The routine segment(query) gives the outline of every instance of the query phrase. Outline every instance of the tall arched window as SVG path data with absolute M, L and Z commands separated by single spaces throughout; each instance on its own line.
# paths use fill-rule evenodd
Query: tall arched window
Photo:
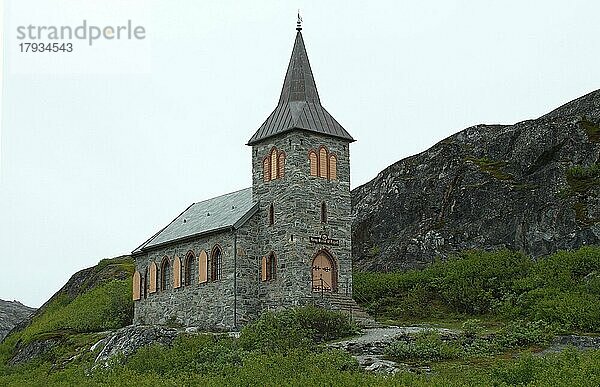
M 277 178 L 281 178 L 284 176 L 285 164 L 285 157 L 286 157 L 284 152 L 279 152 L 278 157 L 278 163 L 277 174 Z
M 270 252 L 270 253 L 262 258 L 261 271 L 261 279 L 263 282 L 272 280 L 276 278 L 277 265 L 276 258 L 274 252 Z
M 198 273 L 198 283 L 203 283 L 207 282 L 209 270 L 208 271 L 209 264 L 209 260 L 206 251 L 202 250 L 199 255 L 198 262 L 199 266 Z
M 328 174 L 328 169 L 327 165 L 328 159 L 327 150 L 325 147 L 321 147 L 319 151 L 319 176 L 322 177 L 327 178 Z
M 321 215 L 320 217 L 321 223 L 327 223 L 327 206 L 325 202 L 323 201 L 321 204 Z
M 269 225 L 273 225 L 274 223 L 274 205 L 272 204 L 271 203 L 269 207 L 268 218 L 268 223 Z
M 270 180 L 270 170 L 269 165 L 270 167 L 270 161 L 269 157 L 265 157 L 263 161 L 263 180 L 266 182 Z
M 144 273 L 143 286 L 143 296 L 145 300 L 147 298 L 148 290 L 148 268 L 146 268 Z
M 335 155 L 330 155 L 329 158 L 329 180 L 333 180 L 337 179 L 337 159 Z
M 285 160 L 286 156 L 285 152 L 279 150 L 275 147 L 273 147 L 264 159 L 262 164 L 263 170 L 263 181 L 267 182 L 273 180 L 284 177 L 285 171 Z
M 170 281 L 171 275 L 170 265 L 168 257 L 164 257 L 161 264 L 160 277 L 160 290 L 163 291 L 168 289 Z
M 155 262 L 151 262 L 149 268 L 149 284 L 148 289 L 149 293 L 155 293 L 157 290 L 157 272 L 158 270 L 157 265 Z
M 186 255 L 184 266 L 184 286 L 188 286 L 193 284 L 196 277 L 195 256 L 193 252 L 189 251 Z
M 139 272 L 135 271 L 133 275 L 132 283 L 133 285 L 132 294 L 133 301 L 140 300 L 141 296 L 141 284 L 142 286 L 141 280 L 141 276 Z
M 211 281 L 215 281 L 221 279 L 222 273 L 222 254 L 221 249 L 218 245 L 213 248 L 211 255 Z
M 181 287 L 181 271 L 182 267 L 180 258 L 176 255 L 173 260 L 173 288 L 176 289 Z
M 309 151 L 310 175 L 313 176 L 318 176 L 329 180 L 333 180 L 337 179 L 337 155 L 331 154 L 327 148 L 321 145 L 317 151 L 313 149 Z
M 270 167 L 271 171 L 271 180 L 273 180 L 277 179 L 277 169 L 278 171 L 277 164 L 277 150 L 278 149 L 274 148 L 271 151 L 271 163 Z
M 313 149 L 309 152 L 310 170 L 310 175 L 313 176 L 318 176 L 318 158 L 316 153 Z

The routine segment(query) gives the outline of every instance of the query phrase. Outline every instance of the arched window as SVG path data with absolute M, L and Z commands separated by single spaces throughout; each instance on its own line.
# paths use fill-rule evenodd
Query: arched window
M 184 286 L 188 286 L 193 284 L 197 272 L 195 266 L 195 262 L 196 262 L 194 254 L 191 250 L 186 255 L 184 266 Z
M 206 251 L 202 250 L 199 255 L 198 261 L 199 265 L 198 278 L 198 283 L 203 283 L 207 282 L 208 278 L 208 274 L 209 270 L 208 271 L 209 262 L 208 257 Z
M 327 206 L 325 202 L 323 201 L 321 204 L 321 212 L 320 210 L 321 215 L 320 217 L 321 223 L 327 223 Z
M 285 161 L 285 157 L 286 157 L 284 152 L 279 152 L 278 156 L 278 160 L 277 177 L 280 178 L 284 177 Z
M 263 282 L 272 280 L 276 278 L 276 271 L 277 265 L 276 258 L 274 252 L 270 252 L 270 253 L 262 258 L 261 271 L 261 279 Z
M 149 268 L 149 284 L 148 288 L 149 293 L 155 293 L 157 290 L 157 272 L 158 270 L 157 265 L 155 262 L 151 262 Z
M 329 158 L 329 180 L 333 180 L 337 179 L 337 159 L 335 155 L 330 155 Z
M 284 177 L 285 169 L 285 162 L 286 156 L 285 152 L 279 150 L 274 146 L 263 160 L 262 164 L 263 170 L 263 181 L 266 182 L 280 178 Z
M 274 205 L 272 204 L 271 203 L 269 207 L 268 218 L 268 223 L 269 225 L 273 225 L 274 223 Z
M 265 157 L 263 161 L 263 179 L 266 183 L 267 182 L 270 180 L 270 167 L 269 169 L 270 163 L 270 159 L 267 157 Z
M 271 163 L 270 167 L 271 173 L 271 180 L 277 179 L 277 150 L 278 149 L 274 148 L 271 151 L 271 157 L 270 155 Z
M 319 176 L 322 177 L 327 178 L 328 176 L 328 164 L 327 166 L 328 158 L 328 153 L 326 148 L 325 147 L 321 147 L 319 151 Z
M 309 153 L 310 169 L 310 175 L 313 176 L 317 176 L 318 174 L 318 160 L 316 152 L 312 149 Z
M 132 293 L 133 299 L 134 301 L 142 299 L 141 298 L 141 276 L 139 272 L 135 271 L 133 275 L 132 283 L 133 285 Z
M 181 287 L 181 269 L 182 267 L 180 258 L 176 255 L 173 261 L 173 288 L 176 289 Z
M 164 257 L 161 264 L 160 277 L 160 290 L 162 291 L 167 290 L 170 282 L 171 273 L 169 260 L 168 257 Z
M 211 281 L 215 281 L 221 279 L 222 271 L 222 254 L 221 249 L 218 245 L 213 248 L 211 255 Z
M 147 298 L 148 290 L 148 269 L 147 267 L 144 273 L 143 286 L 143 296 L 145 300 Z

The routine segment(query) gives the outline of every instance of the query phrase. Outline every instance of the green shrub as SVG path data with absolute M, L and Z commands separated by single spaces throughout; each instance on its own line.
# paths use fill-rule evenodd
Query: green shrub
M 309 306 L 300 308 L 284 310 L 279 312 L 266 312 L 259 319 L 243 328 L 239 340 L 240 346 L 247 350 L 257 350 L 265 353 L 272 352 L 286 352 L 292 349 L 301 348 L 310 348 L 316 343 L 344 337 L 357 333 L 357 329 L 347 316 L 339 312 Z
M 550 325 L 543 321 L 535 321 L 531 322 L 525 321 L 515 321 L 506 324 L 499 330 L 494 338 L 495 343 L 501 348 L 509 348 L 524 347 L 532 345 L 544 345 L 549 343 L 555 335 L 555 330 Z
M 456 358 L 461 356 L 460 348 L 454 343 L 449 343 L 442 340 L 439 333 L 433 330 L 426 330 L 417 334 L 414 341 L 407 341 L 399 340 L 389 345 L 385 350 L 385 355 L 397 361 L 417 360 L 428 361 L 436 361 Z
M 220 372 L 234 366 L 242 365 L 242 356 L 246 353 L 239 349 L 233 339 L 225 336 L 219 337 L 210 334 L 205 335 L 183 335 L 178 337 L 170 347 L 156 344 L 142 348 L 128 358 L 125 365 L 127 369 L 140 373 L 155 373 L 161 375 L 175 375 L 186 372 L 199 373 Z

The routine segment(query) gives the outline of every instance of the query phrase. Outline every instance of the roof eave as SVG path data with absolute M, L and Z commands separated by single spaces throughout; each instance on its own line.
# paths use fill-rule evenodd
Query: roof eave
M 255 140 L 250 139 L 246 144 L 248 146 L 252 146 L 271 138 L 292 131 L 297 130 L 304 131 L 321 135 L 335 138 L 343 140 L 349 142 L 347 143 L 352 143 L 356 141 L 352 136 L 347 137 L 343 136 L 340 136 L 332 134 L 320 132 L 310 129 L 295 126 L 277 132 Z

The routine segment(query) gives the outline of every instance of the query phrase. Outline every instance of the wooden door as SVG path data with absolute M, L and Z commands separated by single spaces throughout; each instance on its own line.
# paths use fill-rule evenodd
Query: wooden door
M 328 254 L 324 252 L 320 252 L 313 260 L 312 267 L 312 289 L 316 292 L 331 292 L 335 290 L 336 275 L 335 268 L 331 259 Z

